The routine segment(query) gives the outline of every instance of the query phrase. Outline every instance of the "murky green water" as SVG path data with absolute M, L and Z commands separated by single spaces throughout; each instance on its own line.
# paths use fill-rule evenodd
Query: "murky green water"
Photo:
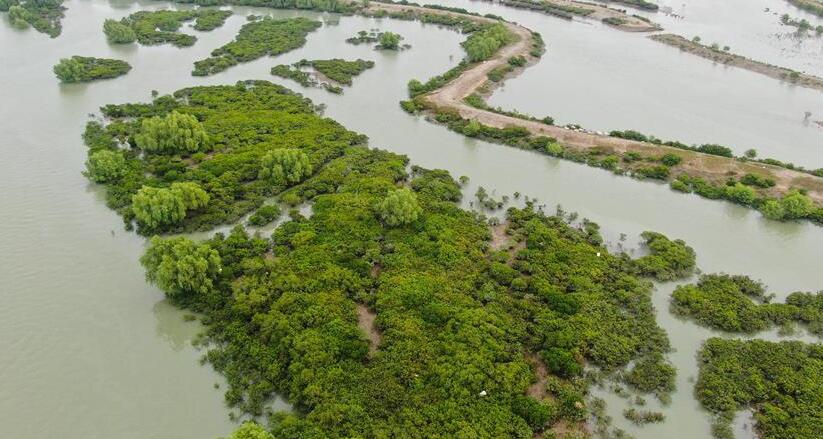
M 460 34 L 415 23 L 279 11 L 278 16 L 307 15 L 323 19 L 327 25 L 310 36 L 306 47 L 275 59 L 262 59 L 209 78 L 190 78 L 191 63 L 233 37 L 249 9 L 243 9 L 216 32 L 196 33 L 200 40 L 192 47 L 108 47 L 101 31 L 103 19 L 121 17 L 142 8 L 164 7 L 163 3 L 115 3 L 69 0 L 63 35 L 54 41 L 32 31 L 17 31 L 0 22 L 0 178 L 0 245 L 0 300 L 0 437 L 120 438 L 207 438 L 222 435 L 233 429 L 222 401 L 222 379 L 197 361 L 200 354 L 189 346 L 198 325 L 184 322 L 180 313 L 162 301 L 162 294 L 145 284 L 138 260 L 145 241 L 123 230 L 121 220 L 103 205 L 101 194 L 81 176 L 86 151 L 79 136 L 87 119 L 101 104 L 149 99 L 152 88 L 164 93 L 195 84 L 216 84 L 251 78 L 270 79 L 298 90 L 327 107 L 326 114 L 354 130 L 370 135 L 372 145 L 403 153 L 422 166 L 442 168 L 471 178 L 468 195 L 482 185 L 500 195 L 519 191 L 550 206 L 558 203 L 602 224 L 606 238 L 615 243 L 620 233 L 627 233 L 633 246 L 640 231 L 651 229 L 687 240 L 697 251 L 702 270 L 752 274 L 773 287 L 780 297 L 791 291 L 822 288 L 823 228 L 802 224 L 783 224 L 764 220 L 756 213 L 736 206 L 674 193 L 664 186 L 617 177 L 603 171 L 497 145 L 470 140 L 401 111 L 396 103 L 405 96 L 405 83 L 412 78 L 426 78 L 449 68 L 461 57 Z M 678 389 L 671 406 L 664 408 L 668 422 L 637 431 L 638 438 L 708 438 L 708 420 L 691 396 L 689 377 L 697 375 L 693 352 L 711 332 L 674 319 L 666 312 L 670 285 L 654 293 L 660 320 L 677 350 L 670 358 L 679 368 Z M 269 76 L 268 71 L 273 64 L 328 57 L 374 59 L 376 66 L 355 80 L 355 85 L 341 97 Z M 83 85 L 60 86 L 50 70 L 59 58 L 77 54 L 125 59 L 135 67 L 126 77 Z M 400 53 L 386 53 L 343 43 L 344 38 L 373 26 L 403 34 L 413 49 Z M 542 30 L 552 53 L 569 42 Z M 525 76 L 508 83 L 506 94 L 528 80 Z M 567 64 L 582 63 L 588 55 L 580 50 Z M 702 61 L 694 58 L 683 67 L 700 71 Z M 522 96 L 515 107 L 528 112 L 529 100 Z M 609 412 L 620 422 L 620 405 L 613 403 Z M 537 96 L 550 84 L 543 83 L 531 96 Z M 535 70 L 556 60 L 548 56 Z M 718 81 L 728 73 L 716 72 Z

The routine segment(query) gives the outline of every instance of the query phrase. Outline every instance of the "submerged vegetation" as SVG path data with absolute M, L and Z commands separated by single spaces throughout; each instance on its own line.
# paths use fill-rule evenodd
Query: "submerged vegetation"
M 195 20 L 194 29 L 202 31 L 212 30 L 223 25 L 226 19 L 232 15 L 231 11 L 212 9 L 198 9 L 196 10 L 178 10 L 139 11 L 119 21 L 109 20 L 104 21 L 104 32 L 109 42 L 117 44 L 127 44 L 136 41 L 145 45 L 155 45 L 169 43 L 177 47 L 185 47 L 192 46 L 196 41 L 196 36 L 179 32 L 180 28 L 184 22 Z
M 784 303 L 770 303 L 772 297 L 766 294 L 764 285 L 745 276 L 735 276 L 723 274 L 703 275 L 696 284 L 679 286 L 672 294 L 671 310 L 674 314 L 695 319 L 700 324 L 724 331 L 750 333 L 768 329 L 774 326 L 786 327 L 798 323 L 806 325 L 811 333 L 823 337 L 823 292 L 815 294 L 800 292 L 789 294 Z
M 674 368 L 662 356 L 670 349 L 665 333 L 656 325 L 650 295 L 652 284 L 638 273 L 682 273 L 681 251 L 652 249 L 662 260 L 654 265 L 607 251 L 595 223 L 571 226 L 563 216 L 545 216 L 530 203 L 523 209 L 508 209 L 507 247 L 491 246 L 489 228 L 482 216 L 459 208 L 460 186 L 445 172 L 414 168 L 408 174 L 406 157 L 361 146 L 366 139 L 317 114 L 311 102 L 271 83 L 253 80 L 235 85 L 187 88 L 149 103 L 104 106 L 109 124 L 89 123 L 85 137 L 89 147 L 89 177 L 106 185 L 108 202 L 142 233 L 203 229 L 239 218 L 273 195 L 286 204 L 312 203 L 310 218 L 293 211 L 269 238 L 250 235 L 240 227 L 200 243 L 183 237 L 153 239 L 142 260 L 149 281 L 158 285 L 176 305 L 202 313 L 208 329 L 208 361 L 229 379 L 226 401 L 242 413 L 261 414 L 274 391 L 287 397 L 299 412 L 273 415 L 269 428 L 275 437 L 402 436 L 412 425 L 420 436 L 483 436 L 528 438 L 558 422 L 577 424 L 586 417 L 584 364 L 596 368 L 642 392 L 667 393 L 673 389 Z M 360 329 L 355 307 L 364 305 L 377 313 L 376 327 Z M 260 426 L 245 423 L 232 437 L 271 437 Z M 533 394 L 535 377 L 532 355 L 552 374 Z M 279 216 L 278 207 L 258 209 L 261 225 Z M 151 147 L 173 137 L 187 147 Z M 382 335 L 371 353 L 365 331 Z
M 55 74 L 63 83 L 86 82 L 99 79 L 108 79 L 124 75 L 130 71 L 132 67 L 126 62 L 121 60 L 76 56 L 69 58 L 64 58 L 52 68 Z
M 777 343 L 758 340 L 745 341 L 711 338 L 705 342 L 699 356 L 700 370 L 696 386 L 696 396 L 703 406 L 718 416 L 713 429 L 714 436 L 720 439 L 730 439 L 734 437 L 730 424 L 736 412 L 748 408 L 754 412 L 758 437 L 764 439 L 817 439 L 823 429 L 823 344 L 806 344 L 794 341 Z
M 29 25 L 38 31 L 46 34 L 53 38 L 59 36 L 62 29 L 61 22 L 66 8 L 62 6 L 64 0 L 0 0 L 0 12 L 7 12 L 9 21 L 16 27 L 25 28 Z
M 286 19 L 274 19 L 266 17 L 260 20 L 247 23 L 243 25 L 234 41 L 212 51 L 211 57 L 195 62 L 192 74 L 196 76 L 208 76 L 225 70 L 239 63 L 252 61 L 267 55 L 273 56 L 299 48 L 305 44 L 307 34 L 315 30 L 321 26 L 321 22 L 301 17 Z

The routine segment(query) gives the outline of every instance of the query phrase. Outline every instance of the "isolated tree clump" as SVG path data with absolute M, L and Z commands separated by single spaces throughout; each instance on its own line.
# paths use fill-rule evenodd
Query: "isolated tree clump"
M 170 154 L 187 152 L 192 153 L 207 149 L 209 142 L 209 138 L 202 124 L 192 115 L 172 111 L 164 117 L 157 116 L 143 120 L 140 131 L 135 137 L 136 145 L 147 152 L 163 154 Z
M 179 299 L 187 296 L 207 293 L 212 289 L 214 280 L 221 269 L 221 259 L 217 251 L 213 249 L 207 244 L 198 244 L 186 237 L 179 237 L 164 239 L 156 236 L 151 239 L 149 248 L 140 260 L 146 271 L 146 279 L 160 288 L 170 299 Z
M 196 183 L 187 182 L 185 183 L 174 183 L 168 188 L 159 188 L 144 186 L 132 197 L 132 210 L 138 222 L 153 229 L 158 227 L 176 224 L 186 217 L 186 211 L 203 207 L 208 203 L 210 196 Z
M 377 209 L 381 218 L 386 225 L 391 226 L 398 226 L 408 224 L 414 222 L 422 212 L 422 208 L 419 205 L 416 194 L 407 188 L 402 188 L 391 192 L 377 205 Z
M 308 155 L 304 152 L 298 149 L 286 148 L 281 148 L 270 151 L 261 158 L 261 168 L 259 172 L 260 178 L 269 179 L 273 184 L 284 185 L 298 183 L 312 174 L 312 167 Z

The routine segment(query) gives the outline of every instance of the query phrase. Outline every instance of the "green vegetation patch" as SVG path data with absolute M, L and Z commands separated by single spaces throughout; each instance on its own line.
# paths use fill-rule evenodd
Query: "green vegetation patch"
M 209 58 L 195 62 L 192 74 L 196 76 L 208 76 L 225 70 L 241 62 L 248 62 L 267 55 L 274 56 L 299 48 L 305 44 L 307 34 L 315 30 L 321 26 L 321 22 L 301 17 L 296 18 L 284 19 L 265 18 L 244 24 L 233 42 L 229 43 L 214 50 Z
M 99 79 L 106 79 L 113 78 L 124 75 L 130 71 L 132 67 L 126 62 L 121 60 L 76 56 L 69 58 L 64 58 L 52 68 L 55 74 L 63 83 L 86 82 Z
M 104 21 L 104 32 L 109 42 L 117 44 L 125 44 L 137 41 L 141 44 L 148 45 L 155 45 L 169 43 L 177 47 L 185 47 L 192 46 L 196 41 L 196 36 L 179 32 L 180 28 L 184 22 L 195 20 L 194 29 L 204 31 L 212 30 L 223 25 L 228 17 L 232 15 L 232 11 L 212 9 L 199 9 L 197 10 L 179 10 L 139 11 L 119 21 L 109 20 Z
M 769 303 L 772 297 L 766 294 L 764 285 L 745 276 L 735 276 L 723 274 L 703 275 L 696 284 L 679 286 L 672 294 L 671 311 L 676 314 L 694 319 L 703 325 L 724 331 L 749 333 L 764 330 L 776 326 L 798 323 L 807 325 L 810 332 L 823 337 L 823 292 L 815 294 L 800 292 L 794 292 L 788 296 L 785 303 Z
M 173 96 L 163 96 L 148 104 L 109 105 L 102 108 L 109 124 L 89 123 L 84 137 L 89 148 L 89 177 L 107 186 L 107 205 L 117 210 L 128 224 L 136 223 L 139 233 L 150 234 L 162 232 L 203 230 L 218 224 L 237 221 L 245 214 L 259 207 L 266 198 L 276 195 L 305 178 L 351 146 L 363 143 L 366 137 L 348 131 L 333 121 L 316 116 L 314 104 L 282 87 L 263 81 L 253 81 L 218 87 L 197 87 L 180 90 Z M 192 183 L 205 192 L 206 198 L 196 190 L 172 190 L 175 183 Z M 142 208 L 135 212 L 134 203 L 139 194 Z
M 303 59 L 291 65 L 280 65 L 274 66 L 271 70 L 271 74 L 280 77 L 293 80 L 305 87 L 321 87 L 332 93 L 339 94 L 344 90 L 340 87 L 331 83 L 319 81 L 315 76 L 302 69 L 308 67 L 312 68 L 325 77 L 338 84 L 351 85 L 353 77 L 374 66 L 374 62 L 360 59 L 353 61 L 349 61 L 341 59 L 319 60 L 307 60 Z
M 375 62 L 358 59 L 354 61 L 349 61 L 341 59 L 331 59 L 327 60 L 318 60 L 308 61 L 304 60 L 300 62 L 300 66 L 310 66 L 329 79 L 342 84 L 348 85 L 352 85 L 352 78 L 373 67 Z
M 696 396 L 703 406 L 718 416 L 713 429 L 714 436 L 721 439 L 734 438 L 730 425 L 736 411 L 746 409 L 753 409 L 758 437 L 764 439 L 817 439 L 823 429 L 823 345 L 797 342 L 783 342 L 777 343 L 758 340 L 745 341 L 711 338 L 705 342 L 699 356 L 700 371 L 696 385 Z
M 64 12 L 66 8 L 62 6 L 63 0 L 0 0 L 0 12 L 8 12 L 8 18 L 12 25 L 21 28 L 25 28 L 31 26 L 38 31 L 46 34 L 53 38 L 58 37 L 62 29 L 61 20 L 64 16 Z
M 670 343 L 656 323 L 650 295 L 652 283 L 638 276 L 635 262 L 625 254 L 609 254 L 594 222 L 572 227 L 562 215 L 546 216 L 529 203 L 526 208 L 507 211 L 508 250 L 492 251 L 490 228 L 483 217 L 459 208 L 460 186 L 443 170 L 410 169 L 406 157 L 361 146 L 365 139 L 318 115 L 310 101 L 272 84 L 256 80 L 235 85 L 188 88 L 146 104 L 104 106 L 109 124 L 89 123 L 85 136 L 90 148 L 89 175 L 106 185 L 109 204 L 131 222 L 143 209 L 159 219 L 173 211 L 174 222 L 137 220 L 140 233 L 206 229 L 259 207 L 264 197 L 278 196 L 284 204 L 312 203 L 312 215 L 307 218 L 294 211 L 270 238 L 250 235 L 241 227 L 199 243 L 183 237 L 153 239 L 141 261 L 148 277 L 178 306 L 204 314 L 209 349 L 206 359 L 229 380 L 226 403 L 244 413 L 260 415 L 273 392 L 283 395 L 300 411 L 274 415 L 268 428 L 275 438 L 404 436 L 412 425 L 421 437 L 471 436 L 528 438 L 559 421 L 577 423 L 586 420 L 584 364 L 646 392 L 665 394 L 673 388 L 674 369 L 663 359 Z M 551 373 L 535 398 L 526 394 L 535 380 L 534 361 L 541 362 Z M 232 437 L 271 437 L 260 425 L 244 424 Z M 374 326 L 362 327 L 356 307 L 369 307 L 377 316 Z M 278 216 L 277 209 L 259 209 L 260 223 Z M 371 347 L 367 332 L 380 341 Z

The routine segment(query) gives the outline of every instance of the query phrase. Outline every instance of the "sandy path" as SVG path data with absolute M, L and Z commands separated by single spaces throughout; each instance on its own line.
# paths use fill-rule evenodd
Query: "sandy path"
M 369 356 L 372 356 L 377 350 L 381 342 L 381 336 L 375 324 L 376 314 L 365 305 L 361 304 L 357 304 L 356 309 L 358 317 L 358 326 L 367 336 L 369 340 Z
M 503 47 L 495 56 L 465 71 L 443 87 L 424 96 L 425 100 L 434 107 L 455 109 L 464 119 L 473 119 L 485 125 L 500 128 L 511 126 L 523 127 L 535 135 L 542 135 L 555 138 L 566 148 L 583 151 L 595 148 L 611 150 L 616 153 L 637 152 L 647 156 L 660 156 L 667 153 L 674 153 L 684 160 L 673 172 L 687 171 L 689 175 L 698 176 L 709 181 L 722 184 L 732 175 L 742 176 L 748 173 L 769 177 L 775 180 L 776 186 L 765 192 L 771 196 L 781 196 L 793 188 L 805 189 L 810 197 L 818 204 L 823 204 L 823 178 L 771 165 L 753 162 L 742 162 L 735 159 L 705 154 L 667 146 L 618 138 L 586 132 L 582 132 L 499 114 L 490 111 L 472 107 L 462 102 L 464 98 L 476 91 L 487 82 L 487 74 L 495 68 L 506 65 L 512 56 L 523 56 L 531 60 L 532 34 L 528 28 L 509 22 L 503 22 L 509 30 L 519 37 L 518 41 Z M 368 10 L 374 12 L 382 10 L 390 12 L 413 11 L 420 13 L 437 14 L 463 17 L 482 22 L 498 22 L 487 18 L 421 7 L 371 2 Z

